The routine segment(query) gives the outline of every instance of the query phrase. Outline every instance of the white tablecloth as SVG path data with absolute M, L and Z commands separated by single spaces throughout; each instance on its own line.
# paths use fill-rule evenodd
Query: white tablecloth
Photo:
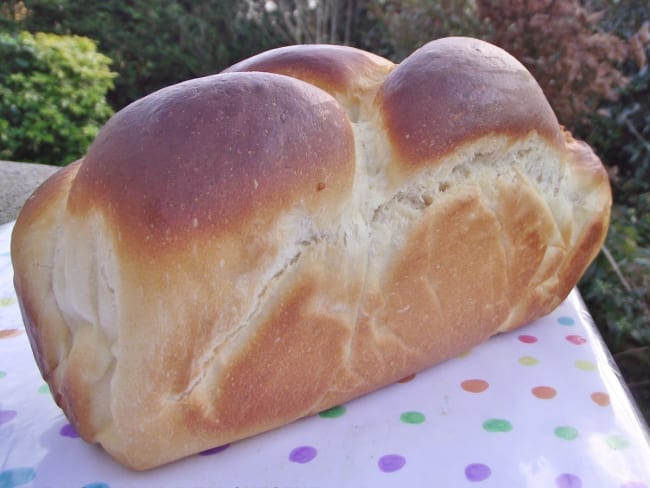
M 118 465 L 97 446 L 87 444 L 78 437 L 54 402 L 36 367 L 24 329 L 13 286 L 9 247 L 12 223 L 0 227 L 0 488 L 27 487 L 176 487 L 180 488 L 263 487 L 441 487 L 650 488 L 650 439 L 577 291 L 550 315 L 523 328 L 497 337 L 461 356 L 347 404 L 268 433 L 227 446 L 220 447 L 146 473 L 134 473 Z

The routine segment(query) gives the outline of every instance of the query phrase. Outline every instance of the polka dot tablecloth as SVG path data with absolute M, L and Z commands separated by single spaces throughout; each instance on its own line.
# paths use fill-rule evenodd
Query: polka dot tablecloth
M 647 431 L 593 325 L 577 291 L 550 315 L 512 333 L 500 335 L 456 358 L 356 400 L 251 439 L 212 449 L 146 473 L 135 473 L 119 466 L 98 447 L 82 442 L 53 401 L 34 363 L 13 288 L 9 244 L 12 223 L 0 227 L 0 488 L 29 487 L 77 487 L 96 488 L 137 487 L 215 488 L 430 487 L 650 488 L 650 441 Z

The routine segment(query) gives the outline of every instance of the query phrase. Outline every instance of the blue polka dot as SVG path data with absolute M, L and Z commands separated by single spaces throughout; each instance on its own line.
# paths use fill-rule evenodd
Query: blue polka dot
M 0 472 L 0 488 L 15 488 L 30 482 L 36 478 L 36 471 L 32 468 L 15 468 L 13 469 L 5 470 Z
M 93 482 L 83 486 L 83 488 L 110 488 L 109 484 L 108 484 L 104 482 Z
M 573 318 L 566 316 L 562 316 L 557 319 L 557 321 L 560 325 L 567 326 L 571 326 L 575 325 L 575 321 Z

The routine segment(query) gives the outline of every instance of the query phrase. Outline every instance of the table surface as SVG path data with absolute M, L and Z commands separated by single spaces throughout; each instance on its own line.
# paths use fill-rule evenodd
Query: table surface
M 97 446 L 87 444 L 79 438 L 53 400 L 36 367 L 24 329 L 12 282 L 9 242 L 13 223 L 0 226 L 0 488 L 27 487 L 192 487 L 293 487 L 478 487 L 650 488 L 650 437 L 576 289 L 552 314 L 520 329 L 496 337 L 458 357 L 351 402 L 268 433 L 226 446 L 222 446 L 148 472 L 137 474 L 119 466 Z

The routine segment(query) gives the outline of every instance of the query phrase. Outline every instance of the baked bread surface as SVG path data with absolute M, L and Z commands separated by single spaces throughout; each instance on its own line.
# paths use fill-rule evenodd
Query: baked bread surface
M 249 58 L 221 73 L 165 88 L 129 105 L 109 120 L 82 160 L 65 168 L 44 183 L 26 203 L 15 225 L 11 246 L 16 289 L 36 361 L 58 404 L 85 440 L 99 443 L 121 463 L 140 471 L 277 427 L 347 401 L 461 353 L 494 334 L 515 328 L 551 312 L 568 294 L 601 247 L 608 226 L 611 195 L 606 171 L 591 149 L 561 128 L 537 83 L 519 62 L 497 47 L 469 38 L 444 38 L 425 45 L 399 65 L 352 47 L 315 45 L 280 48 Z

